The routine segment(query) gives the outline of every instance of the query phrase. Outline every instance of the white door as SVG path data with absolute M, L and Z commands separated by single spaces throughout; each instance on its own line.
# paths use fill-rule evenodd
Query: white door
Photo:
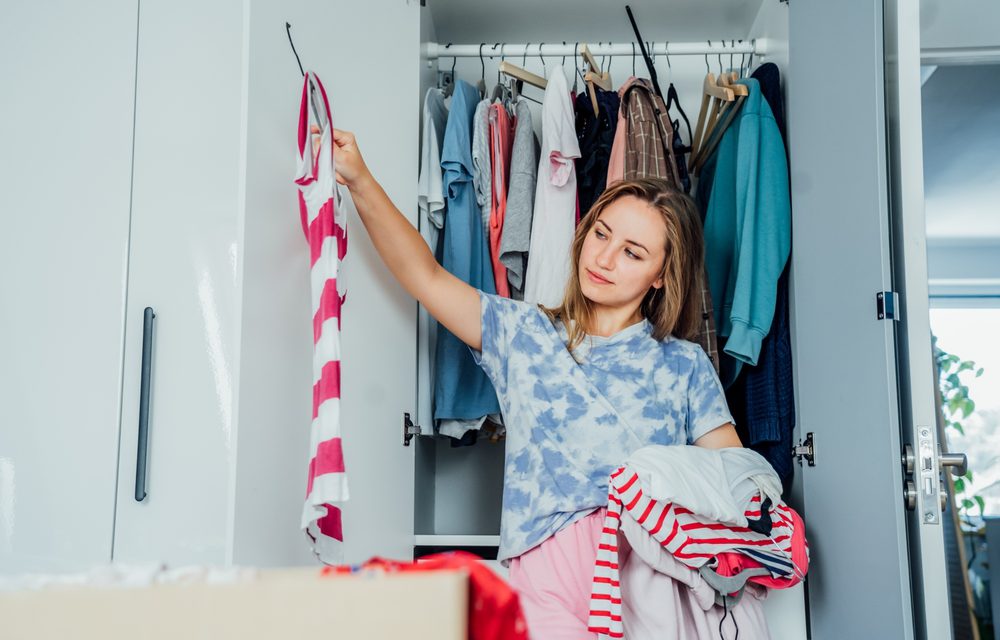
M 355 132 L 368 166 L 411 222 L 416 223 L 419 3 L 390 0 L 367 2 L 303 0 L 281 3 L 254 0 L 250 4 L 247 73 L 245 212 L 243 243 L 242 318 L 233 561 L 239 564 L 295 564 L 315 562 L 298 527 L 305 491 L 312 395 L 312 326 L 308 245 L 302 231 L 293 180 L 302 79 L 286 30 L 287 22 L 303 67 L 320 75 L 330 99 L 334 126 Z M 416 378 L 416 304 L 386 271 L 358 217 L 350 213 L 345 275 L 347 290 L 342 336 L 342 423 L 350 499 L 344 506 L 345 561 L 356 562 L 378 555 L 396 558 L 410 557 L 413 548 L 413 448 L 402 446 L 403 412 L 414 414 Z
M 902 0 L 885 1 L 886 112 L 888 117 L 888 138 L 894 289 L 900 293 L 897 345 L 902 434 L 904 446 L 904 498 L 907 502 L 907 521 L 916 637 L 937 640 L 952 637 L 944 527 L 954 525 L 944 512 L 941 499 L 946 487 L 940 473 L 965 465 L 965 456 L 939 456 L 943 444 L 938 439 L 934 360 L 930 328 L 922 140 L 920 12 L 919 3 Z
M 908 512 L 904 503 L 903 446 L 928 425 L 933 436 L 933 383 L 927 301 L 920 163 L 919 25 L 916 2 L 883 3 L 790 3 L 789 133 L 793 200 L 793 323 L 799 439 L 812 433 L 815 466 L 802 467 L 801 481 L 812 563 L 807 586 L 812 638 L 950 638 L 937 484 L 937 457 L 932 445 L 926 499 L 918 496 L 916 512 Z M 880 304 L 879 293 L 898 291 L 903 303 L 892 308 Z
M 52 3 L 4 2 L 0 29 L 0 301 L 0 573 L 77 570 L 110 560 L 117 462 L 125 280 L 128 239 L 136 43 L 137 0 L 116 0 L 94 4 L 65 1 Z
M 234 391 L 239 335 L 240 198 L 241 108 L 244 3 L 240 0 L 212 2 L 149 0 L 140 4 L 131 231 L 126 324 L 120 464 L 114 558 L 119 562 L 222 563 L 226 560 L 229 515 L 229 482 L 235 454 Z M 145 448 L 146 474 L 137 474 L 138 435 L 145 308 L 153 312 L 149 369 L 148 436 Z

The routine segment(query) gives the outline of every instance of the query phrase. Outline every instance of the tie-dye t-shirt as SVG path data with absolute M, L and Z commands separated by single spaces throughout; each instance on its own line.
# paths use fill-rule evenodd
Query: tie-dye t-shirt
M 646 319 L 609 337 L 589 336 L 571 355 L 566 346 L 567 334 L 561 322 L 554 325 L 536 305 L 481 292 L 482 350 L 472 354 L 496 387 L 506 427 L 506 451 L 499 559 L 504 562 L 533 548 L 564 527 L 608 503 L 608 475 L 634 451 L 651 444 L 689 444 L 711 430 L 732 421 L 718 377 L 708 357 L 698 344 L 670 337 L 660 342 L 652 337 L 652 326 Z

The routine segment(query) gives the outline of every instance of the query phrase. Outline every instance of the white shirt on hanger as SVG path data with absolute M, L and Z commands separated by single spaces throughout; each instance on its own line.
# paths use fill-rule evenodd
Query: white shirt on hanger
M 418 184 L 419 230 L 432 252 L 436 252 L 439 235 L 444 223 L 445 209 L 445 200 L 443 192 L 441 161 L 441 150 L 448 114 L 443 92 L 436 88 L 430 88 L 425 97 L 423 115 L 423 127 Z M 434 356 L 436 345 L 438 324 L 421 304 L 418 311 L 418 329 L 421 335 L 427 335 L 427 343 L 418 349 L 418 401 L 417 424 L 429 432 L 433 426 L 432 406 L 434 373 Z
M 581 156 L 575 130 L 575 116 L 566 79 L 560 67 L 555 67 L 549 76 L 542 107 L 542 151 L 538 168 L 534 211 L 525 281 L 524 300 L 554 308 L 561 303 L 570 274 L 571 245 L 575 230 L 577 191 L 574 159 Z

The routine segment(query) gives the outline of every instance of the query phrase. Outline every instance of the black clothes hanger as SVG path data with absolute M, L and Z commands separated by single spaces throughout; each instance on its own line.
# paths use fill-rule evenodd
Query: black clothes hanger
M 692 139 L 692 132 L 689 120 L 686 114 L 680 104 L 678 94 L 676 89 L 672 82 L 669 85 L 667 95 L 666 106 L 669 112 L 672 106 L 676 107 L 677 111 L 685 123 L 688 133 L 688 147 L 691 143 Z
M 326 127 L 326 120 L 320 116 L 321 112 L 318 105 L 316 97 L 316 87 L 311 78 L 309 79 L 310 91 L 310 103 L 314 118 L 321 129 Z M 292 50 L 297 62 L 302 76 L 305 77 L 304 70 L 294 45 L 290 31 L 291 26 L 286 20 L 286 31 Z
M 663 95 L 658 83 L 656 72 L 640 34 L 637 24 L 630 6 L 626 4 L 626 10 L 641 51 L 655 92 L 662 99 Z

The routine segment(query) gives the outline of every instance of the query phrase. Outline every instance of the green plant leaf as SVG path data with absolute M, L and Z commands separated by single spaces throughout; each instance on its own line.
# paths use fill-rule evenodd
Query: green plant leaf
M 972 508 L 975 504 L 972 500 L 967 498 L 963 498 L 961 502 L 964 509 L 968 509 Z
M 979 507 L 980 511 L 980 515 L 985 515 L 985 502 L 983 497 L 979 495 L 974 495 L 974 499 Z
M 954 489 L 956 494 L 962 494 L 965 490 L 965 482 L 963 478 L 956 478 L 954 481 Z

